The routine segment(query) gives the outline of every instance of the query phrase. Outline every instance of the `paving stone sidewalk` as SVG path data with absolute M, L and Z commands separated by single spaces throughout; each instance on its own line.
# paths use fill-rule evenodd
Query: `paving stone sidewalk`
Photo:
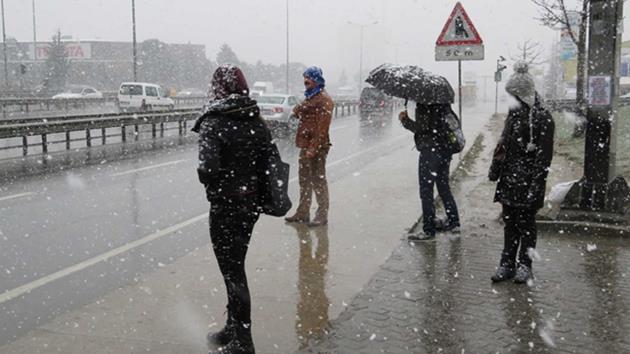
M 525 353 L 630 353 L 630 319 L 627 308 L 630 303 L 630 281 L 627 276 L 630 263 L 630 240 L 585 234 L 569 236 L 565 233 L 540 232 L 538 242 L 539 259 L 534 262 L 535 282 L 526 286 L 509 282 L 493 285 L 490 280 L 496 266 L 503 241 L 502 226 L 498 220 L 500 206 L 492 203 L 495 184 L 486 181 L 490 151 L 500 122 L 494 120 L 488 128 L 479 157 L 460 179 L 457 195 L 463 222 L 462 232 L 459 236 L 439 234 L 437 241 L 412 244 L 402 238 L 399 247 L 340 315 L 331 325 L 326 334 L 310 341 L 310 347 L 300 353 Z M 558 171 L 563 167 L 555 165 L 553 170 Z

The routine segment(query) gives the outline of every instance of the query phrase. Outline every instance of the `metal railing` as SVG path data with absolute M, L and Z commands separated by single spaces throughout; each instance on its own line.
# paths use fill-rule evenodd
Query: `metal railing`
M 0 150 L 22 149 L 22 156 L 29 156 L 29 148 L 36 146 L 41 146 L 41 153 L 45 155 L 49 153 L 49 146 L 55 144 L 65 144 L 65 149 L 70 151 L 72 142 L 85 141 L 85 147 L 90 149 L 93 140 L 99 139 L 102 146 L 107 143 L 108 138 L 115 137 L 121 137 L 121 142 L 126 143 L 128 139 L 128 128 L 133 127 L 133 141 L 139 141 L 142 127 L 150 127 L 152 138 L 164 137 L 164 132 L 170 129 L 165 125 L 176 122 L 179 136 L 186 135 L 188 121 L 196 119 L 201 111 L 200 107 L 169 111 L 138 113 L 124 113 L 61 115 L 52 117 L 18 118 L 12 118 L 0 120 L 0 139 L 10 139 L 21 138 L 21 145 L 0 146 Z M 334 118 L 356 114 L 358 110 L 358 101 L 340 101 L 335 103 Z M 52 140 L 48 139 L 51 134 L 64 134 L 64 139 Z M 70 135 L 74 132 L 84 132 L 84 136 L 77 138 Z M 100 130 L 100 135 L 95 136 L 91 133 L 95 130 Z M 36 143 L 31 142 L 36 136 L 40 140 Z M 111 134 L 111 129 L 116 129 L 115 133 Z
M 109 105 L 113 107 L 118 107 L 118 102 L 117 97 L 89 98 L 72 98 L 64 99 L 34 98 L 0 98 L 0 107 L 2 111 L 2 117 L 5 118 L 11 114 L 20 113 L 43 112 L 66 111 L 99 107 Z M 204 97 L 173 97 L 174 104 L 179 107 L 184 106 L 188 107 L 194 105 L 203 105 L 208 99 Z

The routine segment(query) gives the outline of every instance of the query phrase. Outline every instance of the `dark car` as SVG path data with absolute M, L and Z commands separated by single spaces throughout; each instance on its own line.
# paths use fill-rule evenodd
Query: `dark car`
M 360 118 L 364 120 L 370 119 L 371 116 L 376 116 L 386 118 L 390 118 L 393 113 L 393 100 L 391 96 L 387 95 L 378 89 L 371 87 L 367 87 L 362 89 L 360 97 L 360 102 L 359 106 Z

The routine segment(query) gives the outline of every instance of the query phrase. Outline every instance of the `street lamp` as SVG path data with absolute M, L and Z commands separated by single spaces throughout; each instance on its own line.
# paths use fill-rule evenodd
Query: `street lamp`
M 286 90 L 286 94 L 290 94 L 289 91 L 289 0 L 286 0 Z
M 364 27 L 378 24 L 378 20 L 371 23 L 365 24 L 355 23 L 350 21 L 346 22 L 351 25 L 358 25 L 360 28 L 360 50 L 359 71 L 359 94 L 361 93 L 362 87 L 362 76 L 363 56 L 363 35 Z
M 9 86 L 8 79 L 8 64 L 7 49 L 6 40 L 5 25 L 4 0 L 0 0 L 1 13 L 2 21 L 2 30 L 3 46 L 4 68 L 4 85 L 7 90 Z
M 136 27 L 135 6 L 135 0 L 131 0 L 132 4 L 132 20 L 133 42 L 133 76 L 134 82 L 137 82 L 137 50 L 136 31 Z
M 36 33 L 36 15 L 35 0 L 32 0 L 32 8 L 33 28 L 33 40 L 34 50 L 36 51 L 37 36 Z M 34 60 L 36 60 L 36 56 L 34 51 Z
M 499 83 L 502 79 L 502 71 L 506 69 L 508 67 L 505 65 L 499 64 L 501 63 L 506 61 L 506 60 L 503 56 L 499 56 L 497 60 L 497 68 L 495 74 L 496 89 L 495 96 L 495 114 L 493 115 L 497 116 L 498 114 L 498 97 Z

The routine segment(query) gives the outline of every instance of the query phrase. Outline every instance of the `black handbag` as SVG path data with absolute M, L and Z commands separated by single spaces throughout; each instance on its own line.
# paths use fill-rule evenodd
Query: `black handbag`
M 288 195 L 290 165 L 282 161 L 281 157 L 276 144 L 270 143 L 263 151 L 258 166 L 259 194 L 259 208 L 262 213 L 273 216 L 280 217 L 285 216 L 292 207 L 292 203 Z

